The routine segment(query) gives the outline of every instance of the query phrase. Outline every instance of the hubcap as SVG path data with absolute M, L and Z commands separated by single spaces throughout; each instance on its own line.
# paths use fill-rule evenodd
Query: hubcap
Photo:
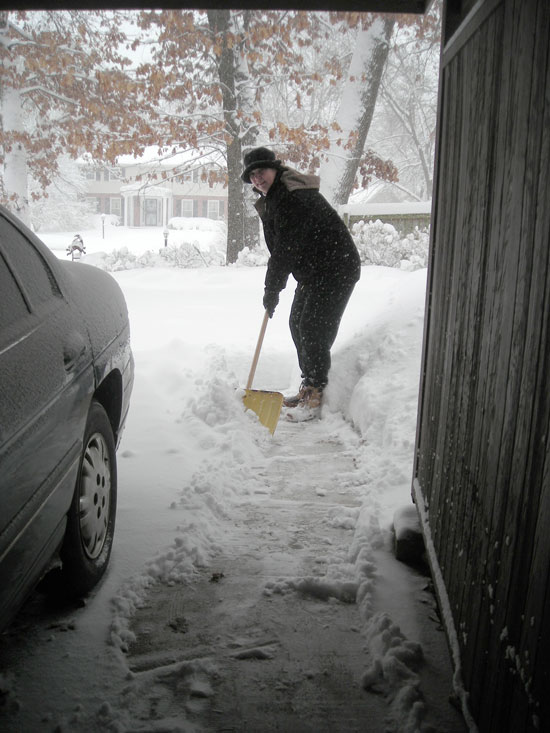
M 80 525 L 82 542 L 85 553 L 91 559 L 96 559 L 101 552 L 106 539 L 110 513 L 111 477 L 109 453 L 107 445 L 101 433 L 95 433 L 90 438 L 86 447 L 82 465 L 80 503 Z

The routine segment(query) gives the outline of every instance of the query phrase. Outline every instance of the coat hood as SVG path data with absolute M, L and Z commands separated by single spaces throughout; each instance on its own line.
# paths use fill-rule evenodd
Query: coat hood
M 288 191 L 305 190 L 319 190 L 320 186 L 320 177 L 313 174 L 304 174 L 292 168 L 286 166 L 282 166 L 278 174 L 277 178 Z M 258 210 L 263 209 L 262 201 L 264 197 L 263 195 L 255 205 Z M 261 194 L 258 189 L 253 188 L 254 192 Z
M 280 179 L 281 181 L 290 192 L 299 189 L 313 189 L 318 190 L 320 187 L 320 177 L 313 174 L 304 174 L 294 169 L 290 168 L 284 167 Z

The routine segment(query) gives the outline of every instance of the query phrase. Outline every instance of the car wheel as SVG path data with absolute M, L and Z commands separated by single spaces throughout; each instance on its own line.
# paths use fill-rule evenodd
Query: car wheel
M 85 594 L 95 586 L 105 572 L 112 549 L 116 512 L 117 480 L 115 443 L 112 428 L 104 408 L 97 402 L 93 401 L 88 415 L 74 496 L 69 513 L 66 533 L 60 554 L 65 578 L 71 590 L 79 594 Z

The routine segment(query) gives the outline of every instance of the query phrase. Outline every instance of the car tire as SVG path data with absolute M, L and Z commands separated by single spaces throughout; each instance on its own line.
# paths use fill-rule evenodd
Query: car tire
M 98 583 L 107 568 L 113 543 L 116 513 L 117 487 L 116 451 L 112 428 L 104 408 L 97 402 L 93 400 L 88 416 L 74 495 L 68 517 L 66 533 L 60 553 L 64 578 L 69 590 L 78 595 L 85 595 Z

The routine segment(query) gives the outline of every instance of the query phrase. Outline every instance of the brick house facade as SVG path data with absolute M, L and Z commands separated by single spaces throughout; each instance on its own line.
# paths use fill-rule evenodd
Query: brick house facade
M 208 174 L 212 167 L 207 164 L 189 166 L 187 172 L 174 174 L 172 170 L 173 164 L 168 168 L 157 161 L 150 162 L 136 161 L 129 163 L 121 159 L 120 165 L 100 168 L 87 164 L 82 164 L 87 189 L 86 198 L 92 202 L 97 213 L 117 216 L 122 225 L 139 227 L 143 226 L 166 227 L 172 217 L 202 217 L 219 220 L 227 217 L 227 188 L 220 183 L 208 184 Z

